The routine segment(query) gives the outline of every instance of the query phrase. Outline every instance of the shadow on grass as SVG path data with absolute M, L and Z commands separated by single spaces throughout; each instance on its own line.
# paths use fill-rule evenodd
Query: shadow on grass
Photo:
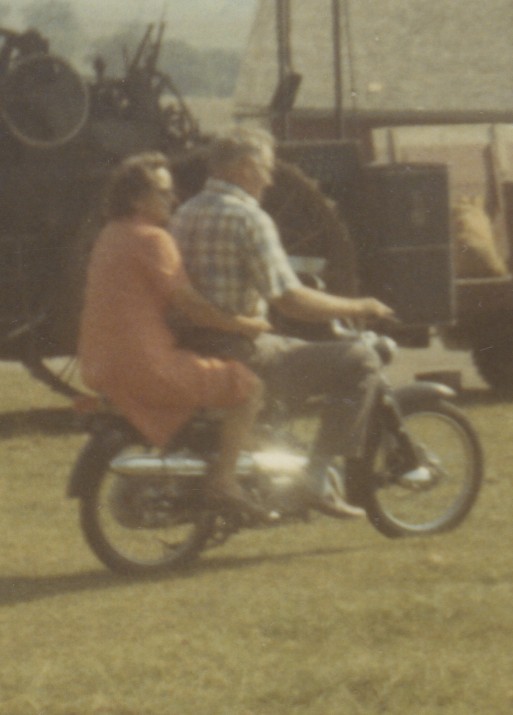
M 299 559 L 369 550 L 368 546 L 355 547 L 319 548 L 308 551 L 293 551 L 274 555 L 266 554 L 243 557 L 231 556 L 199 560 L 188 566 L 154 575 L 124 576 L 101 569 L 71 574 L 61 574 L 34 577 L 26 576 L 0 577 L 0 607 L 32 602 L 66 594 L 91 592 L 115 588 L 122 588 L 128 585 L 147 583 L 169 582 L 179 579 L 191 578 L 204 573 L 216 573 L 226 571 L 233 571 L 255 567 L 265 563 L 289 563 Z
M 75 593 L 93 590 L 101 590 L 126 583 L 127 579 L 123 579 L 107 571 L 98 570 L 73 574 L 31 577 L 27 576 L 0 577 L 0 606 L 5 606 L 29 602 L 61 595 L 68 593 Z
M 7 438 L 21 436 L 28 436 L 35 433 L 53 435 L 85 432 L 86 424 L 84 417 L 76 413 L 70 408 L 51 408 L 35 409 L 27 411 L 16 411 L 0 413 L 0 437 Z

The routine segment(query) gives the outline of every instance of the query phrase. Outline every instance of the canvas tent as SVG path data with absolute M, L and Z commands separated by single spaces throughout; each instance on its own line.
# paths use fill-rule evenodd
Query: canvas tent
M 333 109 L 335 99 L 333 38 L 335 28 L 340 40 L 341 92 L 344 111 L 363 115 L 404 112 L 427 116 L 441 113 L 500 112 L 513 114 L 513 2 L 508 0 L 340 0 L 337 4 L 331 0 L 260 0 L 240 72 L 235 97 L 238 114 L 261 114 L 270 103 L 279 76 L 277 22 L 280 7 L 288 6 L 290 17 L 289 40 L 291 69 L 303 76 L 294 107 L 299 112 L 327 113 Z M 337 28 L 333 26 L 335 5 L 338 9 Z
M 268 110 L 283 69 L 299 74 L 302 79 L 291 111 L 287 116 L 287 137 L 294 139 L 340 138 L 337 110 L 343 117 L 343 130 L 360 139 L 368 160 L 414 162 L 441 162 L 449 166 L 452 197 L 481 194 L 489 199 L 501 182 L 513 180 L 513 0 L 333 0 L 260 0 L 239 74 L 235 95 L 235 110 L 238 117 L 274 118 Z M 490 204 L 492 214 L 498 208 Z

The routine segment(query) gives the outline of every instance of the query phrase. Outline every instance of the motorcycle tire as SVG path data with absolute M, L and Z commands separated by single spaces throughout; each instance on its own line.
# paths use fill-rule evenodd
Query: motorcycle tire
M 428 467 L 421 472 L 422 479 L 416 479 L 401 467 L 402 456 L 397 437 L 382 425 L 370 458 L 362 463 L 354 463 L 350 481 L 353 485 L 355 501 L 365 508 L 369 520 L 377 530 L 387 537 L 396 537 L 439 534 L 455 528 L 464 520 L 475 503 L 483 479 L 483 456 L 478 436 L 468 419 L 456 406 L 443 400 L 425 401 L 421 399 L 400 407 L 405 427 L 414 444 L 420 466 Z M 361 470 L 358 475 L 353 470 Z
M 87 474 L 81 475 L 89 487 L 80 495 L 80 522 L 83 533 L 88 544 L 97 557 L 111 570 L 128 575 L 156 574 L 191 563 L 204 547 L 213 530 L 215 518 L 213 514 L 194 507 L 187 508 L 187 504 L 177 498 L 173 503 L 173 482 L 162 478 L 134 477 L 121 477 L 110 469 L 111 460 L 122 453 L 142 450 L 143 446 L 118 433 L 112 440 L 100 439 L 87 464 Z

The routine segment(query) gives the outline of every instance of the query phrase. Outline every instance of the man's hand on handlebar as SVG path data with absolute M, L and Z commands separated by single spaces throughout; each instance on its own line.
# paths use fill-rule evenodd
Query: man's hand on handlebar
M 361 298 L 362 306 L 362 317 L 367 318 L 372 318 L 384 321 L 398 322 L 398 319 L 393 309 L 388 306 L 377 299 L 372 297 Z

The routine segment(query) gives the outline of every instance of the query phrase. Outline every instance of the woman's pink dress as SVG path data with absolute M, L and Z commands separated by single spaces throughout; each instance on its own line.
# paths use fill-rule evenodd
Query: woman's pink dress
M 170 234 L 160 228 L 135 218 L 110 222 L 102 231 L 94 247 L 89 267 L 79 346 L 82 375 L 87 386 L 105 395 L 149 441 L 163 447 L 175 431 L 187 421 L 200 408 L 226 408 L 238 406 L 247 398 L 256 378 L 251 371 L 236 361 L 202 357 L 190 351 L 177 347 L 175 338 L 167 324 L 166 317 L 173 302 L 173 289 L 188 283 L 179 252 Z

